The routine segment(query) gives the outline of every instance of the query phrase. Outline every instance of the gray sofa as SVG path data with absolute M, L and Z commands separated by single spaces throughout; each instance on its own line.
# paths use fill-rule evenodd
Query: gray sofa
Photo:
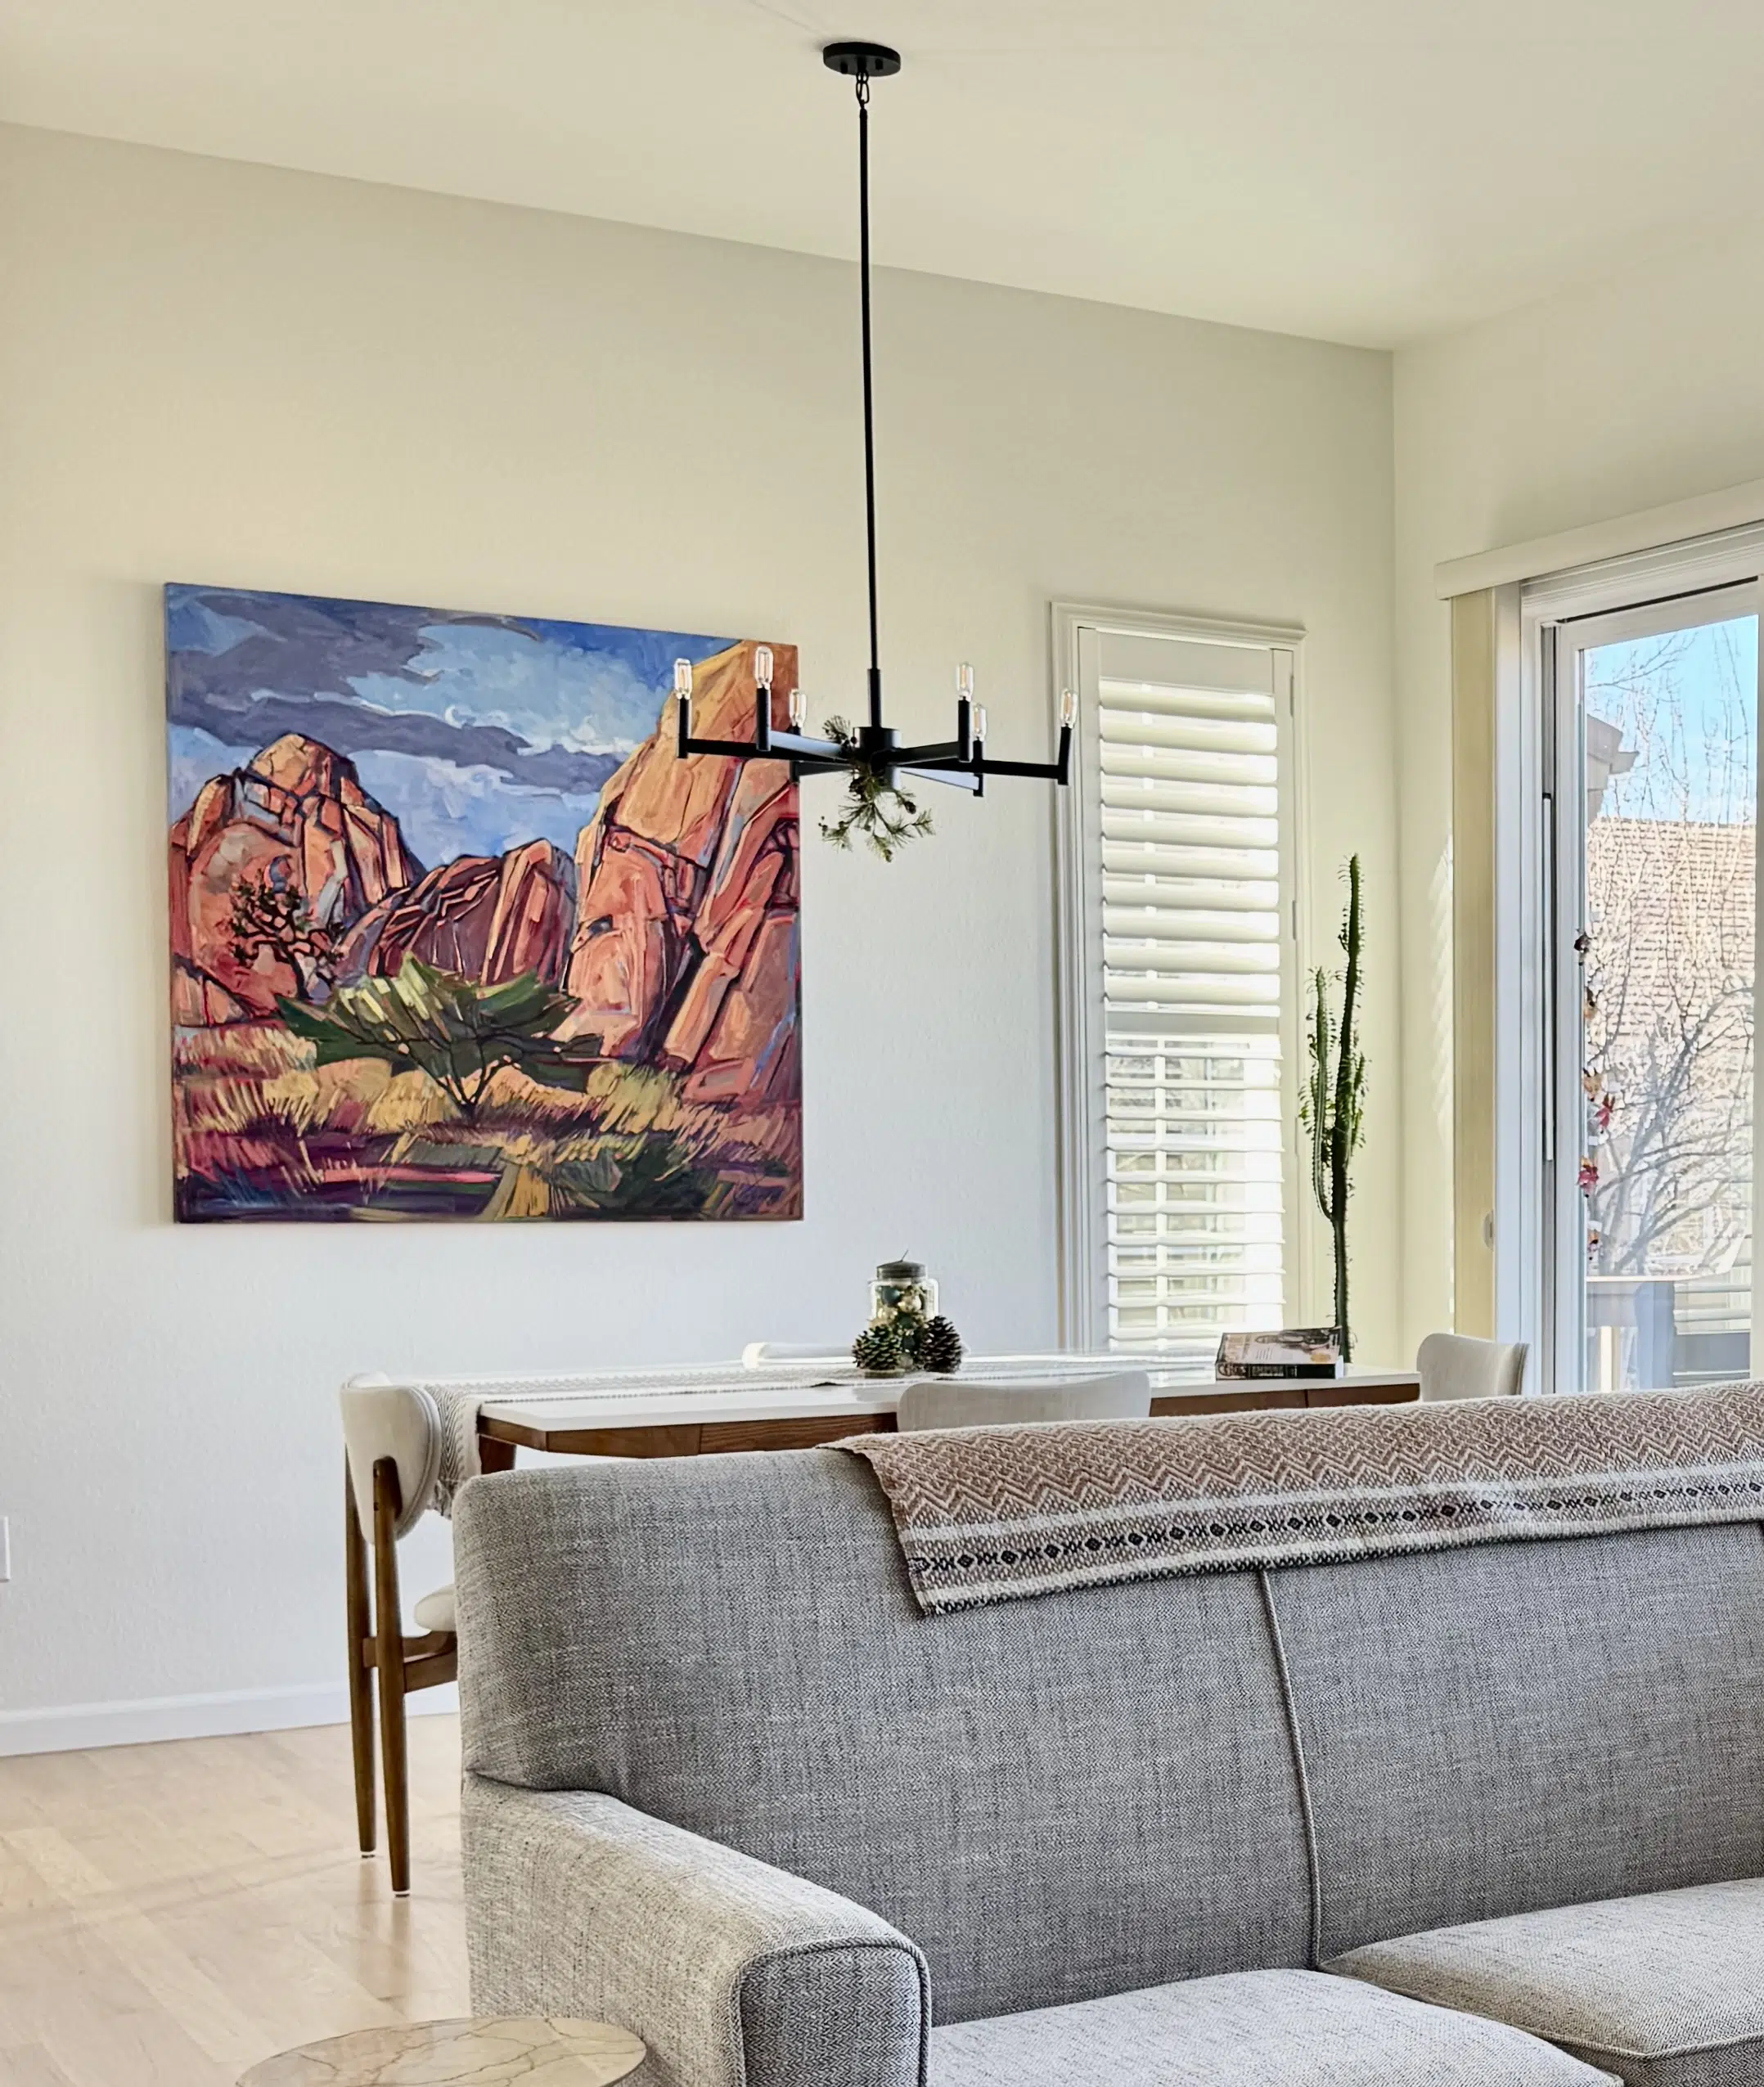
M 475 2008 L 613 2018 L 647 2040 L 655 2087 L 1550 2087 L 1618 2078 L 1639 2087 L 1764 2087 L 1764 1534 L 1756 1524 L 1501 1545 L 1309 1569 L 1138 1582 L 927 1618 L 912 1603 L 887 1510 L 869 1469 L 837 1451 L 812 1451 L 511 1473 L 472 1482 L 454 1523 L 465 1752 L 464 1858 Z

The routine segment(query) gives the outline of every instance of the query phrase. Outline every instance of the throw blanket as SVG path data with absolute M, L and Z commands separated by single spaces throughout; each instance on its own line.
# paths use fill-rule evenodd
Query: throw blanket
M 427 1392 L 435 1406 L 439 1436 L 439 1455 L 432 1504 L 437 1512 L 451 1519 L 455 1495 L 468 1479 L 479 1474 L 481 1469 L 478 1430 L 481 1397 L 439 1384 L 416 1388 Z
M 921 1610 L 934 1615 L 1075 1587 L 1159 1576 L 1310 1564 L 1500 1541 L 1764 1519 L 1764 1383 L 1681 1392 L 1484 1400 L 1417 1406 L 1258 1412 L 1170 1419 L 975 1428 L 848 1438 L 837 1446 L 870 1463 L 889 1500 L 913 1592 Z

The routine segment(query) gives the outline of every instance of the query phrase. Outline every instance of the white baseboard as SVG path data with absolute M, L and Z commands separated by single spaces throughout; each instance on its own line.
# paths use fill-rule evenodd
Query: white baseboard
M 0 1757 L 347 1723 L 349 1714 L 346 1687 L 337 1682 L 0 1711 Z M 411 1715 L 444 1713 L 457 1709 L 457 1690 L 451 1685 L 424 1691 L 406 1700 Z

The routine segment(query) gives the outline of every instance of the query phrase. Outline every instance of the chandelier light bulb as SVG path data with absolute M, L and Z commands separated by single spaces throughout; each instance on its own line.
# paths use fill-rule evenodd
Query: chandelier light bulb
M 805 720 L 806 704 L 803 691 L 799 688 L 794 688 L 789 694 L 789 717 L 792 729 L 800 731 Z
M 1060 721 L 1063 726 L 1069 729 L 1074 726 L 1077 720 L 1078 707 L 1076 693 L 1069 688 L 1062 693 Z
M 683 699 L 690 700 L 692 691 L 692 668 L 691 661 L 682 658 L 675 660 L 673 670 L 673 684 L 676 695 Z
M 755 649 L 754 663 L 756 681 L 759 688 L 770 690 L 773 674 L 773 655 L 770 647 L 762 644 Z
M 985 705 L 975 706 L 973 719 L 972 731 L 975 740 L 983 742 L 987 735 L 987 713 Z
M 965 700 L 971 700 L 974 690 L 974 677 L 971 665 L 965 662 L 958 667 L 957 677 L 958 697 Z

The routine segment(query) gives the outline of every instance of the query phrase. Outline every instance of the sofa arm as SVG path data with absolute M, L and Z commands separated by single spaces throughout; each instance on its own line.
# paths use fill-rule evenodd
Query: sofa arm
M 462 1803 L 462 1846 L 474 2013 L 608 2019 L 642 2037 L 650 2053 L 632 2087 L 923 2087 L 930 2011 L 926 1966 L 916 1946 L 879 1917 L 830 1891 L 598 1793 L 530 1792 L 467 1774 Z

